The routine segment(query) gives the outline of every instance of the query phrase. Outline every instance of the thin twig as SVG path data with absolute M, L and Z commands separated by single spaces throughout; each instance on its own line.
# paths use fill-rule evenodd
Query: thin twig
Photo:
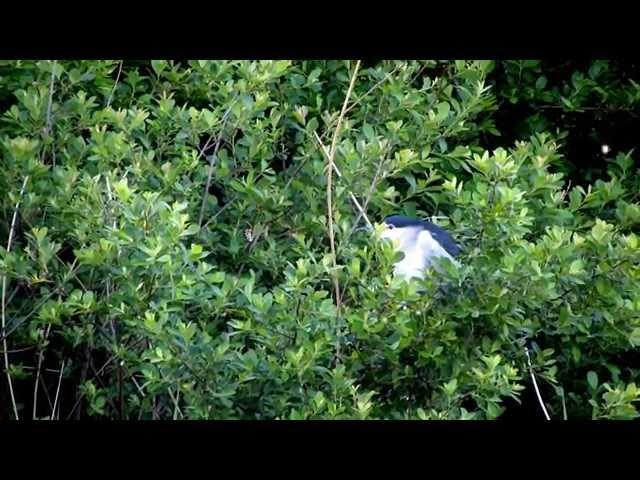
M 8 353 L 11 354 L 15 353 L 19 353 L 27 351 L 32 350 L 36 347 L 34 346 L 27 346 L 29 347 L 25 347 L 16 349 L 8 350 L 7 354 Z M 4 350 L 1 352 L 4 353 Z
M 94 373 L 94 378 L 99 377 L 109 364 L 113 362 L 117 358 L 115 354 L 108 359 L 107 359 L 103 365 L 96 372 L 92 365 L 91 358 L 87 355 L 88 360 L 87 364 L 91 364 L 91 367 Z M 83 391 L 78 397 L 71 411 L 67 417 L 67 420 L 71 419 L 75 410 L 76 410 L 85 394 Z M 134 349 L 146 340 L 144 339 L 141 341 L 137 341 L 130 345 L 125 343 L 125 348 Z
M 52 64 L 50 84 L 48 101 L 46 115 L 46 119 L 45 136 L 49 137 L 52 127 L 52 105 L 54 88 L 55 74 L 55 67 L 57 62 L 55 60 Z M 55 166 L 55 146 L 52 146 L 52 156 L 53 166 Z M 43 150 L 41 159 L 44 157 L 44 148 Z
M 12 292 L 9 296 L 7 300 L 7 303 L 11 303 L 13 299 L 20 289 L 20 287 L 19 285 L 15 287 Z
M 356 218 L 352 227 L 344 239 L 345 245 L 353 234 L 356 229 L 360 219 L 364 216 L 365 220 L 371 229 L 372 228 L 371 223 L 366 216 L 366 212 L 368 205 L 379 182 L 379 177 L 382 170 L 382 167 L 385 161 L 385 157 L 383 156 L 378 164 L 374 177 L 371 183 L 362 209 Z
M 116 359 L 115 355 L 109 358 L 100 368 L 97 372 L 94 369 L 94 378 L 97 378 L 103 371 L 112 361 Z M 72 416 L 76 409 L 79 405 L 82 399 L 84 398 L 85 394 L 83 391 L 79 396 L 69 414 L 67 418 L 68 421 Z
M 64 284 L 71 276 L 77 281 L 84 292 L 89 291 L 82 281 L 77 275 L 75 271 L 76 264 L 78 260 L 75 257 L 74 260 L 69 268 L 71 269 L 66 273 L 64 278 L 61 283 Z M 23 220 L 24 224 L 30 228 L 34 228 L 34 224 L 24 217 Z M 63 260 L 58 252 L 54 253 L 61 264 L 65 264 L 65 261 Z M 60 291 L 60 289 L 56 289 L 51 291 L 53 293 Z M 45 302 L 46 300 L 51 297 L 45 297 Z M 115 222 L 114 227 L 115 229 Z
M 619 112 L 621 111 L 630 113 L 633 116 L 637 116 L 637 115 L 632 107 L 603 107 L 587 106 L 577 107 L 572 109 L 568 109 L 563 105 L 549 105 L 544 104 L 540 105 L 535 105 L 534 108 L 543 109 L 550 109 L 567 110 L 574 113 L 585 113 L 585 111 L 615 112 Z
M 119 81 L 123 66 L 123 61 L 121 60 L 119 64 L 119 67 L 116 79 L 113 87 L 111 91 L 106 104 L 106 108 L 109 108 L 111 102 Z
M 293 172 L 290 177 L 287 181 L 284 187 L 283 192 L 288 190 L 288 189 L 293 181 L 297 176 L 305 164 L 309 157 L 310 156 L 306 155 L 305 156 Z
M 333 213 L 332 184 L 335 154 L 338 140 L 343 120 L 355 82 L 360 65 L 360 61 L 358 59 L 352 74 L 349 87 L 346 94 L 334 133 L 328 157 L 327 182 L 327 187 L 326 189 L 327 199 L 328 232 L 330 243 L 333 271 L 333 278 L 336 300 L 336 324 L 337 330 L 336 353 L 336 358 L 340 359 L 340 334 L 341 332 L 339 319 L 341 303 L 340 290 L 337 268 L 337 262 L 335 244 L 335 237 L 333 227 Z
M 233 203 L 239 199 L 237 195 L 233 197 L 213 215 L 200 229 L 204 229 L 208 226 Z M 263 171 L 257 175 L 254 181 L 256 183 L 263 177 Z
M 157 396 L 154 396 L 153 398 L 152 409 L 152 420 L 156 420 L 160 419 L 160 416 L 157 410 Z
M 563 420 L 568 420 L 565 398 L 564 393 L 564 389 L 562 389 L 562 393 L 561 397 L 563 410 Z
M 49 420 L 53 420 L 55 418 L 56 406 L 57 408 L 59 398 L 61 383 L 64 371 L 64 366 L 65 362 L 66 361 L 62 360 L 58 382 L 57 388 L 51 415 Z M 58 408 L 58 419 L 59 417 L 59 406 Z
M 41 367 L 44 356 L 44 346 L 39 351 L 35 383 L 34 386 L 33 407 L 32 412 L 32 419 L 35 420 L 36 418 L 38 393 L 38 389 L 40 377 Z M 51 329 L 51 324 L 48 324 L 46 330 L 44 337 L 44 344 L 47 340 Z
M 234 197 L 218 210 L 201 228 L 204 229 L 211 223 L 233 203 L 236 199 L 235 197 Z
M 113 218 L 112 225 L 113 229 L 115 230 L 117 226 L 117 221 L 113 212 L 113 204 L 114 200 L 108 176 L 105 175 L 107 190 L 109 201 L 109 212 Z M 120 406 L 120 419 L 122 420 L 123 407 L 122 388 L 122 369 L 120 364 L 118 364 L 118 386 Z M 109 314 L 108 317 L 112 334 L 112 338 L 115 348 L 119 348 L 119 344 L 116 326 L 113 315 Z M 112 292 L 111 278 L 107 276 L 106 285 L 106 294 L 107 302 L 109 302 Z M 107 211 L 105 208 L 105 214 Z
M 223 133 L 231 110 L 235 103 L 235 99 L 227 109 L 222 118 L 222 122 L 215 144 L 214 150 L 210 159 L 207 179 L 203 196 L 198 225 L 201 226 L 202 224 L 203 217 L 212 177 L 214 164 L 217 157 L 217 153 L 220 146 Z M 199 158 L 202 156 L 207 148 L 212 137 L 209 139 L 199 154 Z
M 93 373 L 96 380 L 101 388 L 106 389 L 107 386 L 101 377 L 97 375 L 96 368 L 92 358 L 90 358 L 89 365 L 90 368 Z M 106 400 L 113 412 L 118 411 L 118 407 L 111 398 L 107 397 Z
M 564 190 L 561 191 L 560 199 L 561 203 L 565 198 L 569 191 L 570 191 L 572 183 L 570 179 L 567 186 Z
M 530 374 L 534 387 L 537 397 L 539 403 L 542 409 L 544 414 L 547 421 L 551 421 L 540 393 L 530 359 L 529 351 L 526 345 L 524 349 L 526 356 Z
M 54 61 L 52 65 L 50 84 L 49 95 L 46 116 L 46 131 L 47 135 L 50 133 L 52 125 L 52 102 L 54 87 L 55 75 L 55 71 L 56 61 Z
M 374 228 L 372 224 L 369 220 L 363 208 L 355 196 L 352 192 L 348 192 L 350 197 L 350 198 L 360 213 L 360 214 L 365 220 L 367 224 L 370 228 Z M 314 130 L 315 138 L 323 152 L 324 155 L 328 162 L 330 161 L 330 154 L 326 147 L 322 142 L 320 138 Z M 331 162 L 333 169 L 340 179 L 342 175 L 335 163 Z
M 3 339 L 4 361 L 5 370 L 7 378 L 15 419 L 19 421 L 19 417 L 11 378 L 6 335 L 6 300 L 7 280 L 6 273 L 2 277 L 2 297 L 0 305 L 1 307 L 1 323 Z M 28 182 L 30 176 L 26 176 L 23 182 L 16 205 L 14 210 L 6 248 L 7 253 L 10 251 L 13 239 L 19 206 Z
M 146 396 L 143 389 L 142 388 L 137 381 L 134 375 L 130 375 L 132 376 L 130 377 L 132 380 L 137 389 L 144 398 Z
M 175 397 L 174 396 L 169 387 L 168 391 L 169 395 L 172 400 L 174 404 L 173 420 L 177 420 L 177 414 L 179 413 L 181 418 L 185 418 L 181 411 L 179 407 L 179 395 L 180 391 L 178 390 Z
M 384 77 L 370 88 L 367 92 L 355 99 L 353 103 L 346 109 L 345 114 L 349 112 L 356 106 L 366 97 L 370 94 L 376 89 L 390 78 L 399 68 L 399 66 L 397 66 Z
M 61 287 L 57 287 L 49 292 L 40 302 L 36 307 L 35 307 L 24 317 L 14 322 L 8 330 L 1 336 L 3 341 L 18 328 L 32 316 L 39 311 L 40 307 L 46 303 L 53 295 L 62 291 Z M 69 277 L 75 275 L 75 270 L 77 261 L 77 257 L 70 267 L 70 271 L 66 274 L 67 276 L 63 279 L 62 283 L 66 283 Z
M 418 71 L 412 78 L 409 83 L 409 85 L 413 85 L 413 84 L 424 71 L 427 67 L 429 65 L 425 64 L 421 66 Z
M 40 383 L 42 390 L 45 394 L 45 397 L 47 401 L 49 408 L 53 408 L 53 404 L 50 396 L 43 376 L 40 376 Z M 58 372 L 56 371 L 56 373 L 60 373 Z
M 389 79 L 401 66 L 396 66 L 392 71 L 388 73 L 385 77 L 372 86 L 369 90 L 362 95 L 355 99 L 349 107 L 344 111 L 345 115 L 351 111 L 355 107 L 365 98 L 369 95 L 376 89 Z M 326 132 L 328 133 L 333 126 L 333 121 L 327 128 Z

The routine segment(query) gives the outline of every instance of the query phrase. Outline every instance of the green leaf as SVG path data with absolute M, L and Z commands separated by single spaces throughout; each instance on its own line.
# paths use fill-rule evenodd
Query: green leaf
M 561 97 L 562 104 L 563 103 L 566 107 L 567 109 L 572 110 L 574 109 L 574 105 L 572 104 L 570 100 L 564 97 Z
M 226 276 L 225 272 L 218 271 L 207 276 L 208 281 L 212 283 L 223 283 L 226 277 Z
M 589 385 L 592 390 L 596 390 L 598 385 L 598 377 L 596 373 L 590 370 L 587 374 L 587 381 Z
M 375 138 L 375 134 L 373 129 L 369 124 L 365 123 L 362 128 L 364 134 L 368 141 L 372 142 Z
M 452 397 L 455 393 L 458 387 L 458 383 L 456 378 L 455 380 L 455 378 L 446 383 L 443 388 L 447 396 Z
M 609 233 L 613 230 L 613 226 L 599 219 L 596 219 L 596 224 L 592 227 L 591 234 L 595 241 L 599 243 L 604 244 L 607 237 Z
M 131 191 L 128 185 L 128 180 L 125 178 L 114 184 L 114 190 L 116 194 L 120 200 L 126 203 L 131 197 Z
M 157 327 L 157 322 L 155 318 L 155 314 L 152 312 L 146 312 L 143 324 L 144 323 L 145 327 L 151 331 L 155 331 Z
M 535 85 L 536 87 L 536 89 L 540 90 L 544 89 L 547 84 L 547 80 L 546 76 L 543 75 L 539 77 L 538 78 Z
M 166 60 L 152 60 L 151 63 L 153 69 L 157 76 L 161 76 L 160 75 L 166 68 L 168 64 Z
M 437 117 L 436 115 L 437 120 L 441 122 L 445 120 L 448 116 L 450 111 L 450 104 L 446 102 L 442 102 L 437 105 Z
M 583 262 L 581 259 L 577 259 L 573 261 L 572 261 L 569 268 L 569 274 L 572 275 L 576 275 L 584 272 L 583 266 Z

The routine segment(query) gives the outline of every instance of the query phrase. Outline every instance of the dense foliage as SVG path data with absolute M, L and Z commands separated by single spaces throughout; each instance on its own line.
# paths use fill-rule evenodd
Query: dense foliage
M 612 110 L 635 114 L 640 98 L 636 68 L 605 61 L 550 64 L 534 61 L 384 61 L 359 64 L 343 61 L 0 61 L 0 258 L 3 355 L 0 400 L 2 418 L 247 419 L 494 419 L 526 403 L 536 416 L 543 415 L 533 390 L 532 374 L 551 418 L 635 418 L 640 399 L 638 357 L 640 342 L 640 217 L 638 165 L 627 143 L 584 168 L 569 146 L 584 133 L 574 118 L 583 113 L 606 123 Z M 431 217 L 451 231 L 464 248 L 461 265 L 417 283 L 392 278 L 393 247 L 358 228 L 363 222 L 352 193 L 373 223 L 392 213 Z M 331 189 L 335 263 L 330 246 L 327 198 L 328 158 L 335 152 Z M 596 145 L 610 140 L 590 131 Z M 353 79 L 344 118 L 339 115 Z

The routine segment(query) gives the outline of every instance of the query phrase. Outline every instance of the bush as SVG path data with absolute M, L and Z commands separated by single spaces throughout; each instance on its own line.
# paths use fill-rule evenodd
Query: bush
M 640 343 L 639 175 L 631 152 L 619 152 L 596 182 L 570 187 L 566 175 L 575 160 L 562 155 L 566 130 L 528 128 L 520 139 L 487 151 L 485 144 L 500 142 L 498 126 L 503 102 L 558 101 L 555 92 L 548 99 L 534 63 L 523 70 L 539 89 L 522 88 L 510 62 L 470 61 L 386 61 L 360 68 L 345 61 L 1 62 L 1 172 L 0 272 L 3 276 L 4 383 L 0 395 L 4 417 L 231 419 L 494 419 L 531 389 L 532 372 L 552 418 L 635 418 L 638 390 L 637 348 Z M 393 249 L 357 228 L 362 220 L 349 194 L 353 193 L 374 222 L 391 213 L 437 217 L 464 246 L 461 267 L 410 284 L 392 277 Z M 320 143 L 331 153 L 336 130 L 335 162 L 340 174 L 332 174 L 332 208 L 335 256 L 331 253 L 327 215 L 328 163 Z M 630 86 L 611 74 L 594 90 L 604 95 Z M 354 83 L 343 122 L 339 115 L 353 76 Z

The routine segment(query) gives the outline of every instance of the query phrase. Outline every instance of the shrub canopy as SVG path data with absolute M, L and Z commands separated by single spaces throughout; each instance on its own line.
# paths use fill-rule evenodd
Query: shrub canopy
M 387 61 L 358 65 L 344 61 L 0 61 L 0 273 L 2 277 L 3 371 L 0 395 L 1 417 L 233 419 L 494 419 L 523 405 L 542 416 L 532 385 L 532 373 L 551 418 L 635 418 L 640 397 L 637 347 L 640 343 L 639 197 L 640 177 L 630 146 L 618 140 L 610 153 L 584 167 L 568 147 L 584 136 L 574 120 L 585 114 L 597 122 L 636 109 L 640 99 L 635 68 L 605 61 L 549 63 L 529 61 Z M 356 228 L 364 223 L 352 194 L 374 223 L 391 214 L 436 218 L 463 245 L 460 267 L 410 283 L 392 277 L 393 247 Z M 335 265 L 328 232 L 327 183 L 334 136 L 336 168 L 331 184 Z M 591 131 L 593 145 L 611 140 Z M 340 115 L 353 76 L 353 85 L 344 114 Z

